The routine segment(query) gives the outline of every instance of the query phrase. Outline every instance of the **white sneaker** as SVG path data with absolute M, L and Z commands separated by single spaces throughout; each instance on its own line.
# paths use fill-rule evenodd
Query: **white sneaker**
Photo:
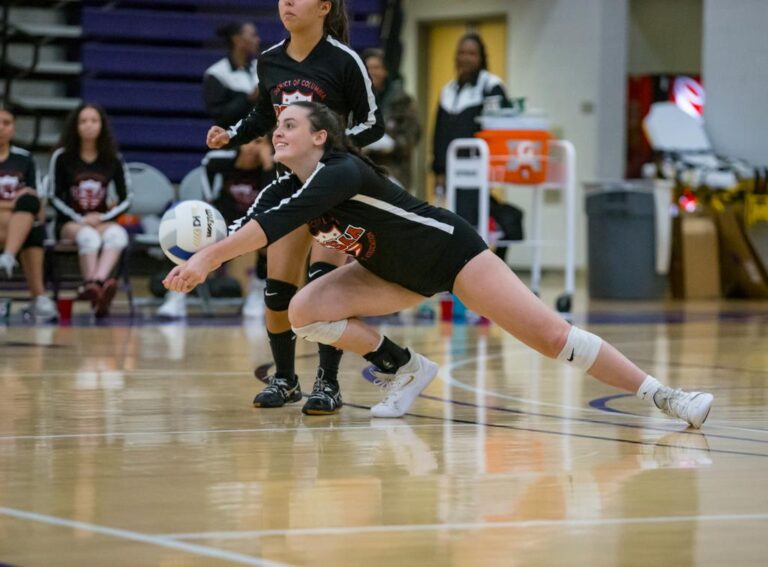
M 700 428 L 708 416 L 714 398 L 712 394 L 700 392 L 686 392 L 682 390 L 664 387 L 654 394 L 654 403 L 661 411 L 670 416 L 681 419 L 689 423 L 693 428 Z
M 9 279 L 12 277 L 14 270 L 18 265 L 18 263 L 13 255 L 8 253 L 2 253 L 0 256 L 0 269 L 4 272 L 6 277 Z
M 44 295 L 40 295 L 35 298 L 30 305 L 30 311 L 36 318 L 49 320 L 58 318 L 59 314 L 58 310 L 54 302 L 48 297 Z
M 411 355 L 410 361 L 399 369 L 395 375 L 390 377 L 382 373 L 376 373 L 386 394 L 382 401 L 371 408 L 371 413 L 373 417 L 392 418 L 401 417 L 407 412 L 417 397 L 431 382 L 436 376 L 439 368 L 437 364 L 419 354 L 408 349 Z
M 163 318 L 176 319 L 186 318 L 187 314 L 186 305 L 186 294 L 179 292 L 170 291 L 166 293 L 164 303 L 156 310 L 156 315 Z
M 250 318 L 260 318 L 265 316 L 264 292 L 266 281 L 254 278 L 250 282 L 250 288 L 242 309 L 242 316 Z

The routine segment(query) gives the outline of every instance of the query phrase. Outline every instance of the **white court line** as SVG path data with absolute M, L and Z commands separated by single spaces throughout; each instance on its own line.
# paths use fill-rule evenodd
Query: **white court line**
M 0 442 L 19 440 L 46 440 L 103 437 L 124 437 L 178 435 L 213 434 L 244 433 L 266 433 L 300 431 L 328 431 L 351 430 L 379 430 L 405 428 L 441 428 L 445 426 L 441 423 L 427 424 L 404 424 L 387 424 L 381 427 L 367 426 L 345 426 L 274 428 L 232 429 L 197 430 L 163 431 L 135 432 L 93 433 L 69 434 L 35 435 L 0 436 Z M 455 426 L 468 427 L 480 427 L 486 424 L 478 424 L 462 423 Z
M 309 536 L 342 535 L 373 533 L 443 531 L 450 530 L 476 530 L 551 527 L 575 528 L 638 524 L 655 524 L 710 521 L 715 522 L 738 521 L 768 521 L 768 513 L 758 514 L 676 516 L 666 516 L 626 518 L 544 520 L 526 520 L 503 522 L 460 523 L 366 526 L 314 528 L 305 528 L 232 532 L 211 532 L 166 534 L 162 537 L 174 539 L 223 539 L 227 540 L 276 536 Z
M 122 529 L 112 528 L 104 526 L 20 510 L 12 508 L 0 507 L 0 514 L 20 519 L 96 533 L 103 535 L 120 538 L 177 550 L 197 555 L 258 567 L 289 567 L 289 564 L 281 563 L 200 545 L 183 543 L 163 536 L 149 535 Z
M 452 385 L 470 392 L 479 393 L 498 398 L 526 404 L 552 407 L 599 415 L 604 418 L 608 415 L 628 419 L 634 419 L 646 421 L 651 421 L 654 425 L 669 424 L 671 420 L 659 417 L 641 416 L 624 413 L 609 413 L 595 409 L 561 404 L 511 396 L 494 391 L 475 387 L 464 383 L 454 378 L 451 370 L 482 359 L 487 360 L 502 358 L 505 353 L 500 353 L 483 357 L 473 357 L 462 359 L 440 367 L 441 372 L 438 376 L 447 375 L 443 380 Z M 708 420 L 706 424 L 708 428 L 713 426 L 717 428 L 747 432 L 766 434 L 766 430 L 724 425 L 720 425 L 717 420 Z

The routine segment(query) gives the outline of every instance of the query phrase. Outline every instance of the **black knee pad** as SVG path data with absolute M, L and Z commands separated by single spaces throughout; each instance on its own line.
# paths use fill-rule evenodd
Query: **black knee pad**
M 33 248 L 43 248 L 46 237 L 46 231 L 44 225 L 40 224 L 36 224 L 32 226 L 27 237 L 22 246 L 22 249 Z
M 14 212 L 27 212 L 33 215 L 37 215 L 40 210 L 40 206 L 41 206 L 39 198 L 35 195 L 27 193 L 22 195 L 15 201 Z
M 264 294 L 265 307 L 273 311 L 286 311 L 292 298 L 297 292 L 297 286 L 278 280 L 267 278 Z
M 324 275 L 336 269 L 338 266 L 325 262 L 315 262 L 309 265 L 308 272 L 308 282 L 311 282 Z

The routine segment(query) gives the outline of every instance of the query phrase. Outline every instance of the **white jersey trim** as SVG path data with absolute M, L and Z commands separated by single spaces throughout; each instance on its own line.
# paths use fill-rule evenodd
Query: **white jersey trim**
M 251 94 L 258 86 L 259 82 L 256 70 L 256 60 L 254 59 L 250 64 L 248 69 L 232 69 L 232 64 L 227 56 L 211 66 L 205 71 L 205 75 L 214 77 L 220 83 L 229 90 L 246 94 Z
M 250 215 L 255 211 L 258 204 L 262 197 L 270 187 L 278 184 L 292 176 L 290 172 L 278 177 L 260 191 L 253 203 L 244 216 L 236 220 L 230 225 L 229 230 L 230 233 L 234 232 L 240 229 L 245 222 L 250 219 Z
M 454 232 L 454 227 L 450 225 L 429 217 L 425 217 L 409 212 L 390 203 L 368 196 L 357 194 L 351 198 L 351 199 L 390 213 L 410 221 L 418 223 L 434 228 L 438 229 L 452 235 Z
M 357 135 L 373 127 L 376 122 L 376 118 L 375 114 L 377 107 L 375 96 L 373 92 L 372 83 L 368 74 L 367 69 L 357 53 L 343 43 L 327 35 L 328 42 L 340 49 L 348 53 L 356 63 L 364 80 L 366 91 L 369 110 L 367 118 L 365 122 L 354 125 L 346 130 L 346 136 L 352 136 Z
M 49 167 L 49 189 L 51 201 L 55 209 L 64 214 L 76 222 L 82 222 L 84 217 L 77 212 L 56 196 L 56 166 L 58 159 L 64 151 L 64 148 L 60 148 L 53 152 Z

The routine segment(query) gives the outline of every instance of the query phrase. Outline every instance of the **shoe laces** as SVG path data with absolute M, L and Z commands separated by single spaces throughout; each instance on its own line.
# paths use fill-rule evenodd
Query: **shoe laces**
M 268 384 L 263 391 L 265 392 L 281 394 L 286 391 L 290 389 L 287 379 L 278 377 L 273 375 L 268 378 Z
M 338 393 L 338 388 L 334 388 L 325 378 L 323 369 L 319 369 L 313 386 L 312 395 L 324 394 L 333 397 Z
M 682 417 L 692 396 L 692 394 L 679 389 L 667 389 L 666 391 L 662 391 L 659 396 L 662 399 L 658 401 L 654 395 L 654 402 L 660 410 L 666 413 Z

